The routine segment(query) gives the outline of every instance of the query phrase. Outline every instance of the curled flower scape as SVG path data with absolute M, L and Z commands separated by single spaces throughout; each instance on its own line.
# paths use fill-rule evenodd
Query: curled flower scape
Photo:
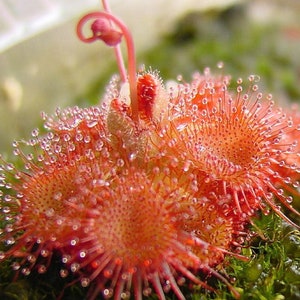
M 128 53 L 128 75 L 124 76 L 120 65 L 121 82 L 114 77 L 101 104 L 95 107 L 58 109 L 53 116 L 43 115 L 45 134 L 33 129 L 30 141 L 13 142 L 14 164 L 2 160 L 0 180 L 1 184 L 1 223 L 4 224 L 0 238 L 3 244 L 0 260 L 11 259 L 13 269 L 19 274 L 28 275 L 32 272 L 46 273 L 53 262 L 53 256 L 60 258 L 63 265 L 58 276 L 65 277 L 71 275 L 84 287 L 89 287 L 86 299 L 95 299 L 100 295 L 105 298 L 123 299 L 132 297 L 137 300 L 155 293 L 159 299 L 165 299 L 167 293 L 174 293 L 178 299 L 186 299 L 180 287 L 187 282 L 217 293 L 206 281 L 211 275 L 225 283 L 236 299 L 240 296 L 228 277 L 218 271 L 227 255 L 247 261 L 240 253 L 251 236 L 248 226 L 260 212 L 267 214 L 271 208 L 281 218 L 297 228 L 298 224 L 286 215 L 285 211 L 300 215 L 292 205 L 293 197 L 299 196 L 299 111 L 295 108 L 286 110 L 278 106 L 270 95 L 263 95 L 258 88 L 258 77 L 251 75 L 246 84 L 238 79 L 234 90 L 230 84 L 230 76 L 214 75 L 206 68 L 203 73 L 195 73 L 190 83 L 180 80 L 164 83 L 155 70 L 136 73 L 134 47 L 130 32 L 123 23 L 110 13 L 106 1 L 102 1 L 106 11 L 87 14 L 79 21 L 77 31 L 79 38 L 86 43 L 101 40 L 116 49 L 124 36 Z M 83 27 L 91 21 L 91 37 L 83 35 Z

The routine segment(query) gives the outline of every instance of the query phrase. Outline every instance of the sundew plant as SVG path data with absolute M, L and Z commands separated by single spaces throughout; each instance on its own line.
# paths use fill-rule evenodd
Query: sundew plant
M 103 42 L 115 51 L 119 74 L 112 77 L 105 94 L 97 105 L 84 107 L 57 108 L 54 115 L 42 114 L 46 134 L 34 128 L 29 141 L 13 141 L 13 158 L 9 161 L 1 159 L 1 270 L 1 291 L 5 299 L 110 299 L 282 299 L 299 296 L 299 204 L 300 159 L 299 155 L 300 113 L 296 105 L 282 107 L 272 95 L 261 90 L 259 75 L 248 75 L 245 79 L 225 74 L 223 63 L 219 63 L 213 72 L 207 65 L 203 70 L 196 71 L 186 80 L 182 75 L 173 79 L 160 77 L 160 71 L 148 66 L 138 72 L 133 38 L 127 26 L 110 11 L 107 1 L 102 0 L 103 10 L 86 14 L 78 21 L 77 35 L 84 43 Z M 126 64 L 120 47 L 120 43 L 126 44 Z

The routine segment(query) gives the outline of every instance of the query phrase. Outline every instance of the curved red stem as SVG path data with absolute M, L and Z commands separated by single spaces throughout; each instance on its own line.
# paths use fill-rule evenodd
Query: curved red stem
M 80 40 L 84 42 L 89 43 L 93 42 L 99 39 L 99 37 L 94 35 L 87 38 L 83 33 L 83 28 L 86 23 L 92 19 L 98 19 L 104 18 L 109 20 L 115 24 L 121 31 L 126 41 L 128 62 L 128 80 L 130 88 L 130 96 L 131 102 L 132 118 L 136 121 L 138 121 L 138 108 L 137 97 L 136 74 L 136 70 L 135 51 L 134 46 L 133 39 L 131 34 L 124 23 L 120 20 L 114 16 L 106 12 L 93 12 L 88 14 L 81 18 L 77 25 L 77 34 Z

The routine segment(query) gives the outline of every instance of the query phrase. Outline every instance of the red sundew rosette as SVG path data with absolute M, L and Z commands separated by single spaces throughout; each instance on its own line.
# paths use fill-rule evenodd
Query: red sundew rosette
M 255 198 L 253 194 L 248 191 L 241 190 L 237 189 L 233 190 L 229 187 L 224 188 L 224 182 L 221 180 L 211 180 L 206 172 L 202 172 L 198 171 L 196 174 L 194 183 L 195 195 L 196 199 L 200 199 L 202 198 L 206 199 L 213 205 L 217 205 L 221 211 L 222 206 L 224 211 L 228 211 L 229 206 L 232 214 L 236 214 L 241 221 L 241 224 L 244 224 L 248 218 L 255 215 L 256 211 L 260 209 L 267 212 L 264 207 L 261 201 L 259 201 L 259 193 Z M 235 205 L 232 205 L 235 200 L 232 196 L 236 194 L 239 200 L 239 204 L 241 208 L 242 213 L 236 211 Z
M 285 142 L 288 147 L 288 151 L 280 153 L 278 161 L 275 162 L 274 167 L 273 181 L 278 183 L 277 184 L 280 194 L 286 194 L 288 203 L 293 205 L 296 208 L 300 208 L 299 204 L 300 170 L 300 141 L 299 143 L 300 135 L 300 114 L 298 110 L 298 105 L 293 105 L 291 109 L 286 109 L 286 118 L 290 120 L 291 125 L 288 131 L 285 131 L 282 135 L 281 140 Z
M 169 118 L 176 120 L 182 127 L 185 124 L 194 122 L 198 112 L 202 112 L 207 109 L 211 110 L 215 110 L 216 103 L 221 99 L 229 96 L 228 92 L 228 88 L 230 81 L 230 76 L 226 75 L 215 75 L 211 74 L 210 69 L 206 68 L 203 73 L 194 73 L 191 82 L 184 82 L 182 78 L 177 82 L 171 81 L 167 83 L 168 89 L 168 108 L 169 106 L 168 114 Z
M 61 273 L 66 274 L 67 270 L 77 274 L 83 286 L 91 286 L 88 293 L 88 299 L 94 299 L 100 294 L 105 297 L 113 296 L 117 298 L 133 295 L 136 300 L 155 292 L 159 298 L 164 299 L 166 293 L 171 289 L 179 299 L 185 299 L 180 289 L 180 285 L 188 280 L 207 289 L 211 289 L 208 285 L 198 279 L 195 274 L 200 270 L 224 281 L 237 297 L 238 295 L 225 278 L 210 267 L 222 261 L 221 252 L 229 253 L 214 244 L 215 240 L 207 235 L 207 241 L 193 234 L 188 226 L 183 227 L 183 219 L 192 218 L 190 207 L 193 203 L 191 194 L 179 186 L 177 180 L 167 175 L 160 177 L 164 172 L 156 169 L 146 174 L 144 170 L 134 167 L 125 168 L 109 183 L 107 198 L 99 197 L 98 206 L 87 210 L 87 217 L 81 225 L 86 229 L 75 235 L 69 246 L 64 248 L 63 262 L 67 265 Z M 215 235 L 216 231 L 210 231 L 216 240 L 220 236 L 229 237 L 227 226 L 219 226 L 218 236 Z M 208 227 L 212 220 L 204 219 Z M 97 197 L 98 193 L 90 193 Z M 222 234 L 223 228 L 227 232 Z M 207 253 L 212 253 L 208 257 Z
M 91 116 L 94 116 L 94 109 L 81 110 L 75 107 L 70 114 L 70 109 L 59 113 L 59 128 L 54 125 L 54 119 L 49 119 L 48 126 L 52 126 L 54 130 L 45 135 L 40 137 L 37 130 L 33 130 L 33 138 L 27 143 L 27 147 L 22 147 L 16 141 L 14 153 L 21 158 L 22 166 L 16 166 L 7 163 L 2 166 L 4 173 L 1 183 L 8 189 L 1 199 L 2 211 L 7 224 L 0 239 L 10 247 L 1 254 L 1 259 L 15 258 L 14 268 L 27 276 L 36 265 L 38 273 L 44 273 L 49 266 L 53 252 L 59 252 L 62 247 L 68 245 L 74 233 L 81 230 L 81 222 L 85 215 L 85 211 L 80 211 L 80 207 L 92 207 L 98 204 L 92 197 L 87 197 L 91 185 L 103 185 L 106 179 L 116 173 L 116 169 L 120 168 L 115 157 L 111 157 L 105 146 L 107 139 L 102 130 L 104 123 L 101 117 L 91 120 Z M 77 125 L 70 126 L 70 118 L 63 119 L 62 116 L 71 114 Z
M 216 199 L 217 195 L 214 195 L 213 200 L 204 197 L 199 199 L 190 207 L 194 212 L 184 219 L 182 223 L 183 228 L 194 236 L 216 247 L 210 251 L 205 252 L 201 249 L 199 250 L 196 246 L 192 249 L 195 254 L 204 261 L 206 261 L 209 266 L 213 267 L 223 262 L 226 254 L 225 250 L 229 252 L 239 253 L 244 244 L 245 240 L 249 235 L 247 227 L 247 220 L 236 214 L 230 205 L 227 204 L 228 200 L 226 196 Z
M 289 153 L 281 153 L 282 159 L 277 166 L 277 171 L 280 176 L 286 178 L 286 183 L 295 185 L 297 188 L 297 183 L 300 178 L 300 144 L 299 140 L 300 134 L 300 114 L 298 105 L 293 105 L 291 109 L 286 109 L 286 118 L 290 120 L 291 125 L 288 131 L 283 132 L 282 139 L 289 147 Z
M 25 171 L 10 164 L 4 166 L 8 173 L 4 181 L 8 188 L 10 174 L 18 179 L 10 188 L 15 192 L 10 198 L 6 196 L 3 200 L 12 203 L 3 211 L 11 222 L 6 228 L 3 238 L 10 247 L 0 259 L 14 258 L 13 268 L 27 276 L 35 267 L 39 273 L 46 273 L 54 252 L 62 255 L 62 261 L 68 268 L 61 270 L 60 276 L 64 277 L 70 272 L 78 273 L 83 287 L 91 281 L 97 286 L 92 292 L 92 299 L 100 290 L 104 294 L 114 289 L 116 296 L 131 292 L 131 281 L 136 294 L 150 293 L 152 287 L 160 297 L 164 297 L 164 291 L 171 289 L 180 298 L 185 298 L 178 287 L 186 277 L 194 283 L 210 289 L 206 284 L 198 279 L 193 273 L 202 270 L 214 275 L 225 282 L 237 297 L 236 292 L 224 278 L 210 267 L 212 260 L 208 262 L 204 257 L 208 250 L 222 252 L 219 248 L 184 230 L 181 222 L 187 200 L 191 204 L 192 178 L 184 178 L 184 185 L 180 184 L 180 173 L 170 173 L 170 169 L 165 166 L 153 168 L 150 163 L 147 168 L 141 169 L 133 166 L 130 159 L 125 160 L 109 147 L 110 136 L 105 135 L 106 121 L 95 108 L 86 109 L 70 108 L 64 111 L 58 111 L 55 117 L 45 117 L 46 127 L 51 130 L 47 135 L 39 137 L 38 131 L 34 131 L 26 152 L 34 152 L 27 155 L 16 142 L 14 153 L 22 159 Z M 193 249 L 197 249 L 197 254 L 193 253 Z M 104 266 L 104 261 L 110 264 Z M 108 288 L 106 282 L 111 282 Z M 146 160 L 143 167 L 147 165 Z
M 61 151 L 68 153 L 68 158 L 75 156 L 88 156 L 88 151 L 92 155 L 98 152 L 110 152 L 111 148 L 110 144 L 111 136 L 107 128 L 107 109 L 104 104 L 101 106 L 96 106 L 87 108 L 71 107 L 63 110 L 57 109 L 55 116 L 48 116 L 44 113 L 43 118 L 45 122 L 45 128 L 51 131 L 51 134 L 55 135 L 52 143 L 55 148 L 55 138 L 59 139 L 56 152 L 59 152 L 61 148 L 60 140 L 64 140 L 65 144 L 69 149 L 62 149 Z M 78 145 L 76 151 L 73 151 L 73 147 L 75 150 L 75 145 Z
M 167 114 L 168 119 L 156 128 L 156 136 L 151 136 L 151 147 L 150 156 L 154 157 L 159 153 L 166 160 L 176 160 L 181 163 L 181 168 L 187 175 L 194 174 L 198 179 L 198 185 L 202 186 L 203 182 L 217 181 L 223 190 L 223 194 L 229 194 L 238 214 L 251 216 L 255 210 L 265 207 L 264 202 L 269 206 L 283 219 L 298 227 L 282 213 L 277 204 L 277 200 L 297 215 L 300 215 L 290 204 L 290 195 L 285 193 L 279 186 L 284 186 L 289 177 L 284 175 L 277 176 L 278 169 L 284 157 L 288 160 L 298 154 L 292 140 L 285 141 L 284 137 L 290 134 L 293 123 L 282 108 L 276 106 L 270 95 L 264 97 L 258 90 L 255 76 L 249 76 L 250 85 L 245 93 L 240 79 L 238 83 L 237 92 L 232 94 L 227 91 L 227 82 L 217 85 L 203 76 L 204 82 L 196 81 L 198 85 L 211 87 L 208 102 L 206 92 L 198 93 L 193 83 L 189 85 L 179 84 L 172 92 Z M 219 87 L 216 92 L 213 88 L 214 84 Z M 291 171 L 294 167 L 288 166 Z
M 239 253 L 244 246 L 245 240 L 249 238 L 251 234 L 248 229 L 249 221 L 249 216 L 254 216 L 255 210 L 254 208 L 258 209 L 260 203 L 249 193 L 240 198 L 240 205 L 242 208 L 243 214 L 236 213 L 235 206 L 232 205 L 232 192 L 228 189 L 225 194 L 221 181 L 207 181 L 207 175 L 198 173 L 191 183 L 191 188 L 194 192 L 192 202 L 181 205 L 189 212 L 184 214 L 184 219 L 182 219 L 182 228 L 189 232 L 194 236 L 215 246 L 215 250 L 205 254 L 202 259 L 207 261 L 210 266 L 214 266 L 220 263 L 222 263 L 226 254 L 225 250 L 229 252 Z M 196 248 L 192 250 L 200 257 L 204 254 L 198 253 Z M 247 202 L 243 200 L 247 196 Z

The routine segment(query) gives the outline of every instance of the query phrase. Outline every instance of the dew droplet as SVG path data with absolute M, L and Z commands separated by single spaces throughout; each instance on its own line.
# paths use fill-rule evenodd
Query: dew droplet
M 73 273 L 77 272 L 80 268 L 80 264 L 78 263 L 72 263 L 70 267 L 70 269 Z
M 36 261 L 36 257 L 32 254 L 31 254 L 27 256 L 27 261 L 31 263 L 34 263 Z
M 21 152 L 20 149 L 14 149 L 13 151 L 13 155 L 18 156 L 19 156 Z
M 95 148 L 97 151 L 101 151 L 104 145 L 104 144 L 102 140 L 98 140 L 96 143 Z
M 22 274 L 26 276 L 30 275 L 31 272 L 30 269 L 25 267 L 25 269 L 24 267 L 21 271 Z
M 238 86 L 239 85 L 243 83 L 243 79 L 242 78 L 238 78 L 236 82 L 237 82 Z
M 117 166 L 119 167 L 123 167 L 125 163 L 123 159 L 118 159 L 117 162 Z
M 293 202 L 293 197 L 291 196 L 287 196 L 286 198 L 286 202 L 290 204 Z
M 13 171 L 14 169 L 14 165 L 12 163 L 8 163 L 6 166 L 6 170 L 9 171 Z
M 46 258 L 47 257 L 48 257 L 50 253 L 49 250 L 45 249 L 42 249 L 40 253 L 42 257 Z
M 105 299 L 107 299 L 111 297 L 112 297 L 113 293 L 113 289 L 109 288 L 111 289 L 104 289 L 103 291 L 103 295 Z
M 68 142 L 68 150 L 71 152 L 75 151 L 76 147 L 75 144 L 70 142 L 69 144 Z
M 277 192 L 279 196 L 282 196 L 284 194 L 284 190 L 282 189 L 278 189 Z
M 5 232 L 9 233 L 13 231 L 13 224 L 7 224 L 5 227 Z
M 299 181 L 294 181 L 292 185 L 293 185 L 294 188 L 298 188 L 300 184 L 299 185 Z
M 85 144 L 90 143 L 91 139 L 92 138 L 88 135 L 87 135 L 85 136 L 84 137 L 84 142 L 87 143 Z
M 65 142 L 71 141 L 70 140 L 71 138 L 69 134 L 64 134 L 63 138 Z
M 177 280 L 178 285 L 182 285 L 181 286 L 186 282 L 186 279 L 185 278 L 181 276 L 181 278 L 180 276 Z
M 80 142 L 81 141 L 83 140 L 83 135 L 81 133 L 77 133 L 75 137 L 76 141 Z
M 58 191 L 60 192 L 56 192 L 53 196 L 53 199 L 57 201 L 61 200 L 62 198 L 62 192 Z
M 15 148 L 19 147 L 19 142 L 17 141 L 13 141 L 12 146 Z
M 128 291 L 124 291 L 126 292 L 122 292 L 120 296 L 121 296 L 121 299 L 129 299 L 130 297 L 130 292 Z
M 90 283 L 90 279 L 86 277 L 83 277 L 81 280 L 81 286 L 83 287 L 87 287 Z
M 39 129 L 34 129 L 31 134 L 33 137 L 37 137 L 39 134 Z
M 218 69 L 222 69 L 224 66 L 224 62 L 221 61 L 217 63 L 217 67 Z
M 63 255 L 62 258 L 62 262 L 66 264 L 67 263 L 68 263 L 71 258 L 71 256 L 69 255 Z
M 40 274 L 44 274 L 47 270 L 46 266 L 44 265 L 39 265 L 37 269 L 38 273 Z
M 71 246 L 75 246 L 78 242 L 78 240 L 79 239 L 75 238 L 71 240 L 70 243 Z
M 136 159 L 137 155 L 137 153 L 131 153 L 129 156 L 129 160 L 132 161 L 134 161 Z
M 12 183 L 8 182 L 10 183 L 6 183 L 5 185 L 6 189 L 12 189 L 13 186 Z
M 6 206 L 5 205 L 2 209 L 2 212 L 6 214 L 10 213 L 11 209 L 10 211 L 10 207 Z
M 242 86 L 238 86 L 237 88 L 237 92 L 240 93 L 243 91 L 243 87 Z
M 149 287 L 147 287 L 143 289 L 143 295 L 146 297 L 150 296 L 152 292 L 152 289 Z
M 19 270 L 21 266 L 20 265 L 18 262 L 13 262 L 11 266 L 14 271 L 15 271 Z
M 55 214 L 55 210 L 52 208 L 50 208 L 45 211 L 45 215 L 50 218 L 54 216 Z
M 96 120 L 92 120 L 87 122 L 87 126 L 88 128 L 92 128 L 96 126 L 98 123 L 98 121 Z
M 176 79 L 177 77 L 177 81 L 181 82 L 183 80 L 183 76 L 181 75 L 177 75 Z
M 60 275 L 62 278 L 66 278 L 67 277 L 69 273 L 68 270 L 64 269 L 61 269 L 60 271 Z
M 88 253 L 84 250 L 82 250 L 81 252 L 80 250 L 79 257 L 81 258 L 85 258 L 87 254 Z
M 243 95 L 243 100 L 246 101 L 249 99 L 249 95 L 248 94 L 244 94 L 246 95 Z

